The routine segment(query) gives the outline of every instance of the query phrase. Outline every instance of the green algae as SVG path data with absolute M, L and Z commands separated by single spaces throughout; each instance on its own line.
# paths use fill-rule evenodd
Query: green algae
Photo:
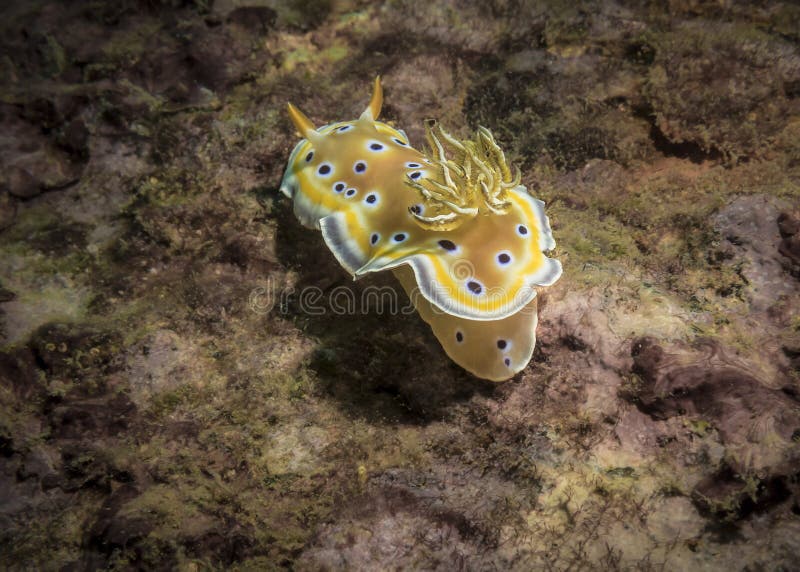
M 0 255 L 5 261 L 0 276 L 0 280 L 15 294 L 6 311 L 7 341 L 13 343 L 22 340 L 37 327 L 49 321 L 65 319 L 78 321 L 83 318 L 91 295 L 86 285 L 95 260 L 80 247 L 85 243 L 86 226 L 59 219 L 47 208 L 24 209 L 18 216 L 17 223 L 8 232 L 9 240 L 0 246 Z
M 21 534 L 8 555 L 15 560 L 43 570 L 51 569 L 53 562 L 71 561 L 79 555 L 82 543 L 83 529 L 86 520 L 99 509 L 102 502 L 99 494 L 94 497 L 56 511 L 48 518 L 28 523 L 23 534 Z
M 149 489 L 125 510 L 132 516 L 147 515 L 154 518 L 162 537 L 174 542 L 187 535 L 195 536 L 207 531 L 220 516 L 228 515 L 250 531 L 255 545 L 275 558 L 284 558 L 307 542 L 310 532 L 308 525 L 329 516 L 333 505 L 333 493 L 339 485 L 331 483 L 325 487 L 334 487 L 329 494 L 321 494 L 315 475 L 327 474 L 327 469 L 318 466 L 308 475 L 299 474 L 295 465 L 286 473 L 275 464 L 276 458 L 259 452 L 280 432 L 285 415 L 270 407 L 270 402 L 279 405 L 294 392 L 295 381 L 287 376 L 280 376 L 251 384 L 224 399 L 222 389 L 208 389 L 198 392 L 183 391 L 170 410 L 159 412 L 166 417 L 189 415 L 210 428 L 199 434 L 198 445 L 207 453 L 199 458 L 192 447 L 175 449 L 168 441 L 153 440 L 141 454 L 159 465 L 158 471 L 173 484 Z M 278 458 L 298 445 L 290 440 L 276 442 Z M 199 530 L 186 529 L 187 517 L 202 523 Z M 344 485 L 347 489 L 356 484 L 348 478 Z M 301 496 L 317 491 L 303 501 Z M 224 404 L 225 410 L 219 411 L 219 404 Z
M 720 152 L 729 163 L 734 164 L 746 157 L 761 156 L 764 142 L 775 136 L 782 126 L 787 103 L 783 98 L 778 83 L 786 72 L 783 62 L 775 60 L 775 53 L 786 49 L 782 42 L 748 25 L 734 24 L 699 28 L 687 26 L 654 38 L 657 53 L 669 54 L 667 58 L 656 57 L 655 64 L 651 69 L 647 89 L 655 108 L 657 125 L 675 142 L 691 140 L 707 152 Z M 742 66 L 728 71 L 728 80 L 716 80 L 709 67 L 714 65 L 714 58 L 735 58 Z M 682 91 L 681 85 L 693 85 L 691 93 Z M 741 89 L 731 90 L 733 84 L 742 84 Z M 699 54 L 713 54 L 703 59 Z M 786 65 L 792 65 L 788 59 Z
M 634 240 L 619 222 L 612 217 L 595 212 L 570 210 L 558 203 L 554 203 L 549 206 L 554 219 L 558 220 L 561 228 L 557 231 L 560 239 L 559 247 L 563 252 L 568 253 L 576 268 L 584 264 L 600 261 L 613 261 L 621 259 L 629 263 L 635 263 L 638 252 Z
M 127 30 L 120 31 L 110 36 L 107 42 L 103 44 L 102 52 L 106 59 L 101 65 L 109 65 L 115 68 L 128 66 L 137 62 L 152 46 L 163 26 L 157 19 L 146 19 L 138 25 Z
M 44 40 L 45 50 L 44 48 L 45 58 L 45 74 L 51 77 L 58 77 L 64 72 L 68 65 L 67 56 L 64 49 L 52 35 L 45 35 Z

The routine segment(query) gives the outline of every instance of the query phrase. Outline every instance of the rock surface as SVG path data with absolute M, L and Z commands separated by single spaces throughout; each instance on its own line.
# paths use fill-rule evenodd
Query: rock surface
M 58 2 L 6 2 L 0 12 L 0 365 L 0 552 L 7 569 L 128 569 L 723 570 L 794 569 L 800 553 L 800 10 L 795 3 L 684 2 L 650 3 L 433 2 L 94 1 Z M 368 289 L 397 287 L 387 275 L 352 283 L 315 232 L 301 227 L 277 187 L 296 136 L 283 108 L 290 99 L 319 124 L 358 116 L 375 74 L 382 74 L 386 93 L 385 116 L 421 144 L 422 120 L 433 116 L 461 135 L 480 124 L 492 129 L 533 194 L 545 201 L 565 272 L 558 284 L 540 293 L 539 343 L 530 365 L 511 381 L 495 385 L 475 379 L 452 364 L 419 318 L 367 300 Z

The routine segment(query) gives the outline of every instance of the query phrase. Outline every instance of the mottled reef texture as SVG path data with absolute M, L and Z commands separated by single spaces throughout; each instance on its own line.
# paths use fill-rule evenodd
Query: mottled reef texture
M 18 1 L 3 2 L 0 26 L 0 557 L 3 568 L 26 569 L 453 570 L 796 570 L 800 545 L 800 5 L 790 1 L 552 2 L 517 0 L 422 2 L 194 0 Z M 376 72 L 385 78 L 386 114 L 419 145 L 423 118 L 434 117 L 462 136 L 479 124 L 490 127 L 523 173 L 523 183 L 547 203 L 565 276 L 541 296 L 539 344 L 530 367 L 510 382 L 495 385 L 472 378 L 449 362 L 424 323 L 413 315 L 308 315 L 293 296 L 270 308 L 268 294 L 316 285 L 326 296 L 351 283 L 315 232 L 301 228 L 276 188 L 295 136 L 283 108 L 289 99 L 319 123 L 355 117 L 365 105 Z M 385 275 L 352 286 L 393 285 Z

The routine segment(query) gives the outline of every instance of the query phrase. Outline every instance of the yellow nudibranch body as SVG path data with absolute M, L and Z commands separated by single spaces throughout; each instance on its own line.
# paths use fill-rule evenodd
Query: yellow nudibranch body
M 356 278 L 375 271 L 392 270 L 452 360 L 478 377 L 498 381 L 507 380 L 526 366 L 533 352 L 537 320 L 535 287 L 552 285 L 561 275 L 561 263 L 544 255 L 555 246 L 543 202 L 531 196 L 512 174 L 503 154 L 489 131 L 481 127 L 473 140 L 457 141 L 434 122 L 426 123 L 427 153 L 412 148 L 405 133 L 377 120 L 382 102 L 382 89 L 378 77 L 369 106 L 357 120 L 330 124 L 318 129 L 296 108 L 289 104 L 289 115 L 304 138 L 292 151 L 280 190 L 294 201 L 294 213 L 305 226 L 321 229 L 325 242 L 342 266 Z

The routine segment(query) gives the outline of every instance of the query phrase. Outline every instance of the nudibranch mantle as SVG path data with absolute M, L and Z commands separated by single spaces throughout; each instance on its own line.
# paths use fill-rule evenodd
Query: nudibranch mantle
M 327 245 L 345 269 L 356 278 L 370 272 L 392 269 L 452 359 L 481 378 L 504 380 L 526 366 L 535 343 L 536 311 L 536 287 L 552 285 L 561 275 L 561 263 L 543 254 L 555 246 L 543 203 L 530 195 L 511 170 L 490 132 L 481 127 L 473 140 L 457 141 L 434 122 L 426 123 L 427 152 L 412 149 L 405 133 L 377 120 L 383 97 L 380 81 L 376 79 L 371 102 L 359 119 L 316 128 L 304 114 L 290 104 L 289 115 L 303 137 L 292 152 L 280 189 L 293 200 L 295 214 L 304 225 L 320 229 Z M 493 336 L 491 359 L 474 354 L 485 336 Z

